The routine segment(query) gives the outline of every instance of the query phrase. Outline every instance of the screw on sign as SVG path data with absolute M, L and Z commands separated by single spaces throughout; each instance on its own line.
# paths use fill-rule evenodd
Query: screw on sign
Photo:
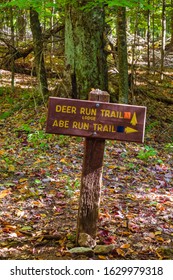
M 95 240 L 99 207 L 103 162 L 105 142 L 105 139 L 109 139 L 123 141 L 143 143 L 144 142 L 144 138 L 146 115 L 146 107 L 122 104 L 117 104 L 109 103 L 109 95 L 107 92 L 99 90 L 94 90 L 89 93 L 89 100 L 85 101 L 81 100 L 50 97 L 49 102 L 46 133 L 70 135 L 85 137 L 85 147 L 81 183 L 80 198 L 78 214 L 77 229 L 77 242 L 79 246 L 87 245 L 86 240 L 84 245 L 78 241 L 83 239 L 79 237 L 85 234 L 91 239 Z

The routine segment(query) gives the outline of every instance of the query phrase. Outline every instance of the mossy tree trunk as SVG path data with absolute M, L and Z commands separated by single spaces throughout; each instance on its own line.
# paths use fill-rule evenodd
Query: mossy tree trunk
M 171 0 L 171 49 L 173 49 L 173 0 Z
M 44 97 L 48 92 L 48 88 L 47 79 L 44 61 L 43 48 L 43 39 L 41 27 L 38 13 L 32 8 L 30 8 L 30 21 L 31 29 L 33 37 L 34 52 L 35 58 L 35 64 L 37 77 L 39 85 L 39 89 L 44 101 Z
M 71 92 L 71 96 L 74 98 L 87 99 L 88 94 L 91 88 L 98 88 L 102 90 L 107 90 L 107 71 L 106 54 L 104 48 L 104 38 L 103 34 L 104 30 L 104 8 L 94 8 L 88 11 L 84 11 L 81 9 L 86 3 L 86 1 L 80 1 L 75 4 L 70 4 L 66 6 L 65 33 L 65 45 L 66 67 L 68 75 L 70 79 Z
M 15 41 L 14 36 L 15 38 L 14 29 L 14 21 L 13 23 L 14 19 L 13 9 L 14 8 L 10 7 L 10 19 L 11 35 L 11 40 L 12 48 L 15 48 Z M 14 90 L 15 76 L 14 57 L 12 57 L 11 62 L 11 87 L 13 93 L 15 89 Z
M 124 7 L 118 7 L 117 16 L 117 29 L 118 49 L 118 60 L 119 80 L 119 103 L 128 103 L 128 70 L 127 53 L 127 49 L 126 30 L 126 8 Z

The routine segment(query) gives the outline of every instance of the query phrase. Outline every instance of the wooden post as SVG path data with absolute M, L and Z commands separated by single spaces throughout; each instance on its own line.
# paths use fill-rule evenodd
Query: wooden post
M 91 238 L 91 240 L 95 240 L 96 236 L 98 215 L 99 213 L 100 198 L 100 194 L 102 182 L 102 174 L 104 151 L 105 143 L 105 139 L 93 138 L 85 138 L 85 146 L 81 184 L 80 197 L 78 214 L 77 231 L 77 244 L 81 245 L 79 241 L 81 237 L 85 235 Z M 107 92 L 99 90 L 94 90 L 89 93 L 89 100 L 94 101 L 98 101 L 95 106 L 98 107 L 100 102 L 109 102 L 109 95 Z

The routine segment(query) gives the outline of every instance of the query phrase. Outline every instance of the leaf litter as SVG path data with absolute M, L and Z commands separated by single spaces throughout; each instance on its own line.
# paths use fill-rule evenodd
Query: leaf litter
M 46 108 L 38 107 L 36 113 L 35 108 L 30 107 L 27 114 L 26 109 L 20 110 L 0 121 L 1 130 L 0 161 L 1 176 L 0 181 L 0 259 L 109 259 L 173 259 L 173 166 L 172 149 L 167 150 L 168 145 L 163 142 L 158 143 L 150 136 L 145 145 L 140 144 L 112 141 L 106 141 L 103 174 L 103 180 L 97 237 L 97 244 L 102 245 L 114 244 L 115 248 L 112 252 L 104 256 L 95 254 L 91 257 L 86 255 L 69 255 L 69 250 L 75 246 L 78 206 L 80 191 L 80 181 L 82 168 L 83 150 L 84 139 L 65 136 L 45 135 Z M 6 100 L 3 111 L 8 105 Z

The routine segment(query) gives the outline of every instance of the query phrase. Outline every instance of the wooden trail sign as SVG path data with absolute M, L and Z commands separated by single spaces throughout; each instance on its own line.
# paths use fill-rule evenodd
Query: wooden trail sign
M 79 136 L 83 137 L 98 138 L 117 140 L 125 141 L 144 142 L 145 121 L 146 117 L 146 107 L 140 106 L 129 105 L 121 104 L 112 104 L 107 102 L 91 101 L 87 101 L 70 99 L 51 97 L 49 99 L 48 117 L 47 122 L 46 132 L 56 134 L 61 134 Z
M 109 93 L 99 90 L 95 90 L 89 93 L 89 101 L 76 100 L 52 97 L 49 98 L 49 105 L 46 132 L 56 134 L 75 135 L 85 137 L 85 145 L 81 183 L 80 196 L 77 226 L 77 244 L 81 246 L 94 246 L 95 242 L 98 216 L 99 212 L 101 188 L 102 184 L 102 176 L 103 162 L 105 143 L 105 139 L 119 140 L 140 142 L 144 142 L 144 136 L 146 113 L 146 107 L 140 106 L 113 104 L 109 104 Z

